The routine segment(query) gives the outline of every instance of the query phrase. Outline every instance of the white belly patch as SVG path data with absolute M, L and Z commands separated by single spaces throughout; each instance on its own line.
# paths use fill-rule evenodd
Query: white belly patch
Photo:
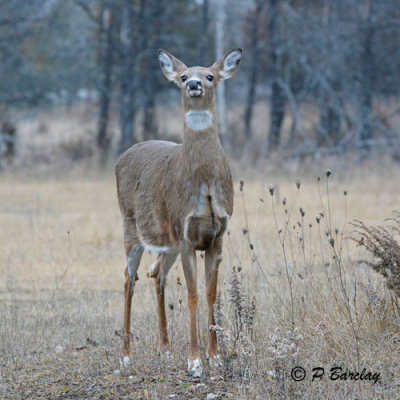
M 186 122 L 189 128 L 196 131 L 200 131 L 204 130 L 208 128 L 212 125 L 213 120 L 213 116 L 211 112 L 208 110 L 191 110 L 186 113 L 185 119 L 186 117 Z

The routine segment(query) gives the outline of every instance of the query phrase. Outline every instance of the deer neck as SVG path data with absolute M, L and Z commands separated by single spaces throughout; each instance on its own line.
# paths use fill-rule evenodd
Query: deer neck
M 214 179 L 213 177 L 217 176 L 221 164 L 221 160 L 224 156 L 223 150 L 220 143 L 218 129 L 215 100 L 215 96 L 203 101 L 188 101 L 186 97 L 182 99 L 184 126 L 184 133 L 181 157 L 182 168 L 192 179 L 207 182 Z
M 214 98 L 210 101 L 205 101 L 191 102 L 183 100 L 182 104 L 184 113 L 184 127 L 183 150 L 191 153 L 196 152 L 196 154 L 191 154 L 191 156 L 198 156 L 203 157 L 207 155 L 203 153 L 213 150 L 212 149 L 221 151 L 221 144 L 220 146 L 217 120 L 215 100 Z

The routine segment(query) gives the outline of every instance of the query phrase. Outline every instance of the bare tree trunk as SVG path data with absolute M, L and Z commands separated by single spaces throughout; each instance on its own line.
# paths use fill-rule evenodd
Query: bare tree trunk
M 279 0 L 270 0 L 270 4 L 268 26 L 270 46 L 271 78 L 272 82 L 270 114 L 270 123 L 268 141 L 268 150 L 274 150 L 278 147 L 280 142 L 281 128 L 285 111 L 285 99 L 284 92 L 278 80 L 282 79 L 281 54 L 281 40 L 279 28 Z
M 206 54 L 207 49 L 207 45 L 209 26 L 209 0 L 203 0 L 202 9 L 201 31 L 199 37 L 200 41 L 199 48 L 199 59 L 203 62 L 204 62 Z
M 325 89 L 325 95 L 323 95 L 321 104 L 320 105 L 320 121 L 317 130 L 317 142 L 318 146 L 338 146 L 341 138 L 341 117 L 342 115 L 338 98 L 332 98 L 332 93 L 326 90 L 326 88 L 322 87 L 323 91 Z M 328 0 L 323 7 L 322 20 L 322 24 L 326 29 L 331 23 L 331 16 L 332 0 Z M 333 82 L 329 84 L 329 88 L 336 92 L 338 85 Z M 328 84 L 328 78 L 325 78 L 327 82 Z
M 246 139 L 250 140 L 252 135 L 251 128 L 251 123 L 255 98 L 255 91 L 257 82 L 259 58 L 260 54 L 260 49 L 258 41 L 259 21 L 262 9 L 264 2 L 263 0 L 255 0 L 255 6 L 252 24 L 251 37 L 251 62 L 248 93 L 244 120 L 245 126 L 245 133 Z
M 119 147 L 119 153 L 121 153 L 133 145 L 135 141 L 134 132 L 134 120 L 136 112 L 135 93 L 137 80 L 135 72 L 136 54 L 134 47 L 134 31 L 133 33 L 134 15 L 133 2 L 129 0 L 125 0 L 122 15 L 121 31 L 120 35 L 121 39 L 121 49 L 123 58 L 123 62 L 121 80 L 120 118 L 120 123 L 121 137 Z
M 165 0 L 152 0 L 151 7 L 151 12 L 149 28 L 150 28 L 147 34 L 150 39 L 148 46 L 149 52 L 147 59 L 147 72 L 145 80 L 145 87 L 143 91 L 144 99 L 143 124 L 143 135 L 146 140 L 157 138 L 158 135 L 157 130 L 158 130 L 156 116 L 155 103 L 157 88 L 157 79 L 154 73 L 158 72 L 157 50 L 160 46 L 160 39 L 163 23 L 163 18 L 165 7 Z
M 327 99 L 321 107 L 321 115 L 318 130 L 317 142 L 319 146 L 323 146 L 328 145 L 335 146 L 339 145 L 341 137 L 341 130 L 340 128 L 341 116 L 336 107 L 334 102 L 330 101 Z
M 216 31 L 215 44 L 216 58 L 219 59 L 224 53 L 224 33 L 226 17 L 226 0 L 218 0 L 215 2 L 216 14 Z M 226 110 L 225 82 L 222 80 L 217 88 L 216 95 L 217 109 L 219 129 L 220 133 L 221 141 L 225 142 L 227 133 Z
M 101 152 L 101 162 L 103 165 L 106 161 L 110 139 L 107 135 L 107 129 L 109 117 L 109 111 L 112 86 L 113 45 L 113 18 L 112 11 L 109 7 L 105 6 L 102 11 L 101 26 L 101 48 L 103 65 L 102 68 L 102 82 L 100 90 L 99 109 L 99 115 L 97 141 L 97 144 Z
M 360 139 L 362 147 L 367 150 L 369 146 L 364 142 L 372 139 L 372 132 L 371 119 L 373 99 L 372 97 L 374 73 L 373 71 L 374 67 L 374 57 L 372 47 L 373 38 L 375 33 L 374 21 L 375 19 L 373 1 L 368 4 L 368 15 L 363 25 L 362 33 L 363 37 L 362 66 L 361 98 L 361 126 Z
M 4 155 L 7 159 L 11 160 L 14 158 L 15 154 L 16 130 L 16 127 L 10 120 L 6 119 L 1 121 L 0 130 L 0 144 L 4 142 L 3 146 L 0 145 L 0 157 L 2 152 Z

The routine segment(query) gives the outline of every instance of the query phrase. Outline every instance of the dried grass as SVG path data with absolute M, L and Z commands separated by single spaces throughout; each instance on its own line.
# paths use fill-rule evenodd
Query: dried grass
M 216 372 L 207 368 L 201 381 L 192 381 L 185 372 L 188 343 L 188 316 L 185 284 L 179 261 L 170 274 L 166 294 L 167 314 L 174 358 L 169 364 L 157 358 L 158 330 L 154 286 L 145 274 L 154 257 L 146 253 L 135 290 L 132 322 L 134 363 L 128 370 L 122 370 L 119 363 L 122 325 L 124 259 L 121 224 L 112 176 L 84 175 L 80 177 L 36 179 L 12 175 L 0 177 L 0 393 L 2 398 L 73 398 L 142 398 L 165 399 L 172 395 L 181 399 L 206 397 L 209 392 L 222 398 L 263 399 L 267 398 L 392 399 L 398 395 L 399 356 L 399 319 L 396 305 L 382 277 L 360 260 L 368 259 L 368 253 L 346 240 L 350 227 L 345 223 L 352 218 L 365 221 L 365 226 L 377 224 L 400 200 L 395 180 L 383 182 L 379 175 L 369 174 L 368 180 L 359 178 L 360 171 L 346 177 L 346 186 L 334 174 L 317 180 L 306 176 L 299 181 L 275 174 L 276 183 L 271 188 L 265 175 L 236 184 L 235 211 L 224 246 L 224 260 L 221 266 L 216 325 L 224 367 Z M 331 381 L 327 375 L 332 366 L 340 366 L 347 370 L 380 372 L 380 382 L 341 380 Z M 199 331 L 203 360 L 206 366 L 207 312 L 202 274 L 202 260 L 199 256 Z M 304 367 L 308 375 L 304 382 L 295 382 L 290 371 L 296 366 Z M 326 375 L 312 382 L 312 368 L 324 367 Z

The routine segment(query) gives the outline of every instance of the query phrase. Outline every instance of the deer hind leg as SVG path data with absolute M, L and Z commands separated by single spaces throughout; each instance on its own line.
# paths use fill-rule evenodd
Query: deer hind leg
M 218 270 L 219 265 L 222 260 L 221 254 L 222 246 L 222 238 L 217 238 L 214 242 L 211 248 L 206 251 L 205 256 L 205 273 L 206 283 L 207 299 L 209 308 L 208 329 L 209 327 L 207 353 L 209 360 L 210 366 L 219 366 L 221 363 L 218 353 L 217 335 L 215 330 L 210 330 L 211 326 L 215 325 L 214 306 L 216 299 L 217 292 Z
M 170 345 L 168 335 L 166 314 L 165 307 L 165 295 L 164 297 L 166 277 L 177 258 L 178 254 L 177 252 L 173 252 L 169 253 L 161 253 L 151 268 L 150 276 L 155 278 L 156 296 L 157 298 L 158 308 L 160 342 L 160 356 L 167 358 L 170 356 Z
M 198 377 L 202 375 L 202 368 L 197 333 L 197 309 L 198 305 L 197 282 L 197 273 L 196 256 L 194 248 L 183 243 L 181 251 L 181 258 L 188 291 L 188 304 L 190 315 L 190 355 L 188 361 L 188 371 L 191 376 Z
M 131 307 L 131 303 L 137 272 L 143 252 L 143 245 L 138 241 L 136 233 L 135 222 L 131 220 L 124 220 L 124 240 L 128 263 L 128 264 L 125 270 L 125 276 L 124 293 L 125 297 L 124 316 L 124 327 L 123 338 L 122 353 L 124 357 L 124 364 L 125 366 L 130 363 L 129 355 L 130 353 L 130 327 Z

